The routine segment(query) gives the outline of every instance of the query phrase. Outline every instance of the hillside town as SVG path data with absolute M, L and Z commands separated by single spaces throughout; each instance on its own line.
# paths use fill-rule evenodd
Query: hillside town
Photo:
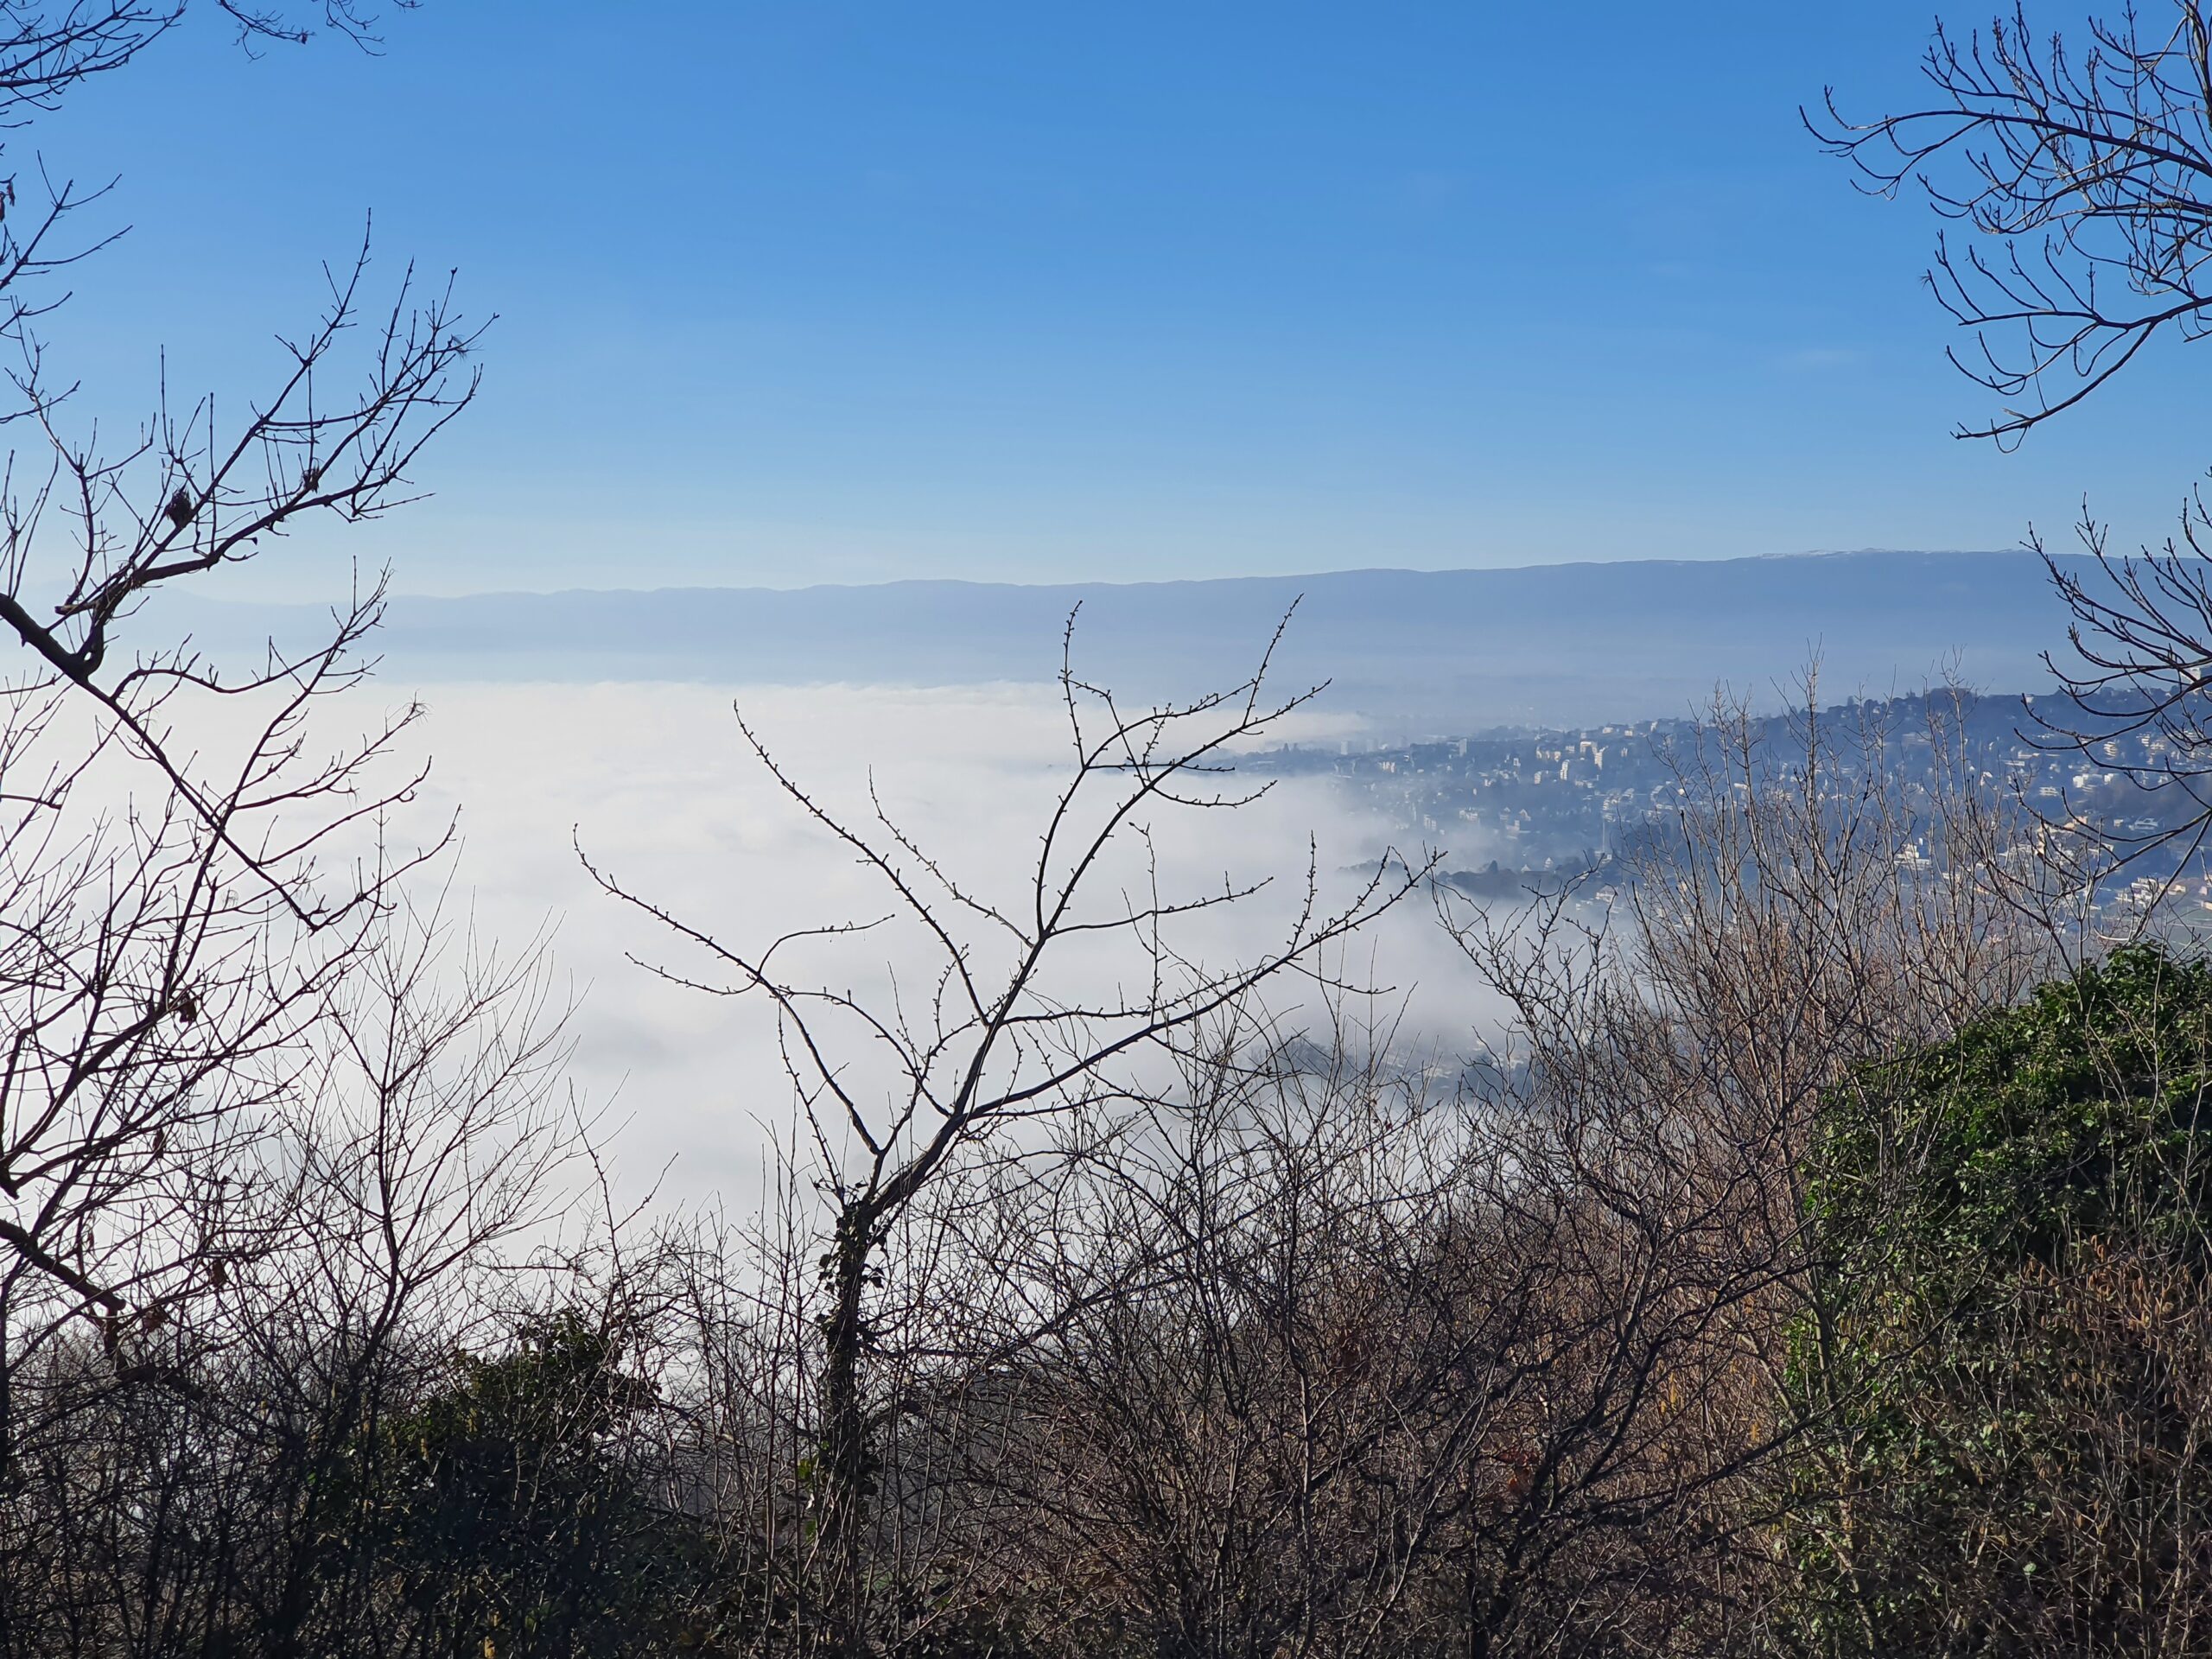
M 1707 792 L 1697 774 L 1709 766 L 1732 771 L 1747 754 L 1758 777 L 1779 783 L 1801 779 L 1812 755 L 1830 792 L 1854 791 L 1870 762 L 1888 771 L 1908 813 L 1931 814 L 1941 791 L 1972 786 L 2024 808 L 2024 820 L 2089 831 L 2127 855 L 2122 873 L 2101 896 L 2107 905 L 2140 905 L 2178 882 L 2187 908 L 2212 910 L 2212 881 L 2180 831 L 2202 808 L 2170 774 L 2171 744 L 2152 730 L 2076 743 L 2051 707 L 2038 721 L 2036 697 L 1945 690 L 1885 699 L 1853 699 L 1832 708 L 1749 717 L 1730 732 L 1708 721 L 1661 718 L 1558 731 L 1503 730 L 1388 745 L 1283 747 L 1254 763 L 1279 774 L 1328 776 L 1414 842 L 1439 850 L 1453 884 L 1474 894 L 1508 898 L 1581 871 L 1607 870 Z M 1900 862 L 1931 863 L 1931 849 L 1914 839 L 1898 851 Z

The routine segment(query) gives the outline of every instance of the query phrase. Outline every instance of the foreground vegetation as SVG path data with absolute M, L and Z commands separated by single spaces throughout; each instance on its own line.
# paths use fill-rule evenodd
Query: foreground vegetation
M 439 970 L 397 899 L 327 1009 L 288 1040 L 342 1046 L 345 1063 L 284 1066 L 250 1135 L 138 1147 L 114 1188 L 179 1205 L 127 1239 L 90 1221 L 67 1263 L 91 1287 L 123 1259 L 166 1291 L 121 1311 L 23 1262 L 13 1278 L 1 1589 L 11 1652 L 378 1654 L 920 1653 L 1435 1654 L 2187 1652 L 2212 1641 L 2202 1436 L 2212 1424 L 2202 1100 L 2212 1072 L 2212 967 L 2145 942 L 2075 958 L 2061 910 L 1994 857 L 2024 826 L 1967 792 L 1933 826 L 1859 749 L 1776 772 L 1745 725 L 1708 730 L 1681 844 L 1652 855 L 1605 930 L 1586 931 L 1573 897 L 1486 912 L 1439 888 L 1440 920 L 1516 1012 L 1516 1040 L 1447 1090 L 1359 1022 L 1360 988 L 1324 977 L 1286 1017 L 1262 1015 L 1270 979 L 1211 980 L 1145 1005 L 1136 1065 L 1084 1034 L 1131 1016 L 1017 989 L 923 1039 L 888 1024 L 916 1092 L 952 1052 L 953 1097 L 807 1093 L 776 1207 L 741 1225 L 676 1219 L 549 1229 L 590 1163 L 549 1097 L 524 978 Z M 801 1053 L 827 1029 L 795 982 L 759 976 Z M 1113 774 L 1109 822 L 1144 790 L 1198 787 L 1196 772 Z M 1898 849 L 1936 831 L 1956 879 L 1934 882 Z M 181 1044 L 230 1039 L 169 1013 Z M 841 1120 L 875 1145 L 831 1157 Z M 137 1061 L 134 1090 L 185 1055 Z

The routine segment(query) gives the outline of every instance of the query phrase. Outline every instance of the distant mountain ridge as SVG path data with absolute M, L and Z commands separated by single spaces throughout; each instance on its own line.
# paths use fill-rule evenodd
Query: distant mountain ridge
M 1449 730 L 1512 723 L 1581 723 L 1679 711 L 1708 696 L 1718 681 L 1769 701 L 1818 651 L 1832 695 L 1904 690 L 1949 668 L 1972 684 L 2031 690 L 2049 681 L 2038 653 L 2064 645 L 2063 615 L 2033 554 L 1866 551 L 1701 561 L 1630 561 L 1445 571 L 1358 569 L 1304 575 L 1033 585 L 924 580 L 847 587 L 582 591 L 392 600 L 383 643 L 390 675 L 410 679 L 670 679 L 788 683 L 849 682 L 918 686 L 1049 679 L 1058 671 L 1063 626 L 1079 602 L 1077 658 L 1081 671 L 1145 696 L 1182 694 L 1247 671 L 1294 601 L 1298 609 L 1275 661 L 1283 681 L 1330 679 L 1333 706 Z M 177 601 L 177 617 L 213 645 L 300 630 L 315 608 Z

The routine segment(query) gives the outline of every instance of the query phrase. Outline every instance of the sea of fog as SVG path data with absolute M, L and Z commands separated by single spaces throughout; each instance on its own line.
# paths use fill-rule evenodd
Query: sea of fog
M 452 899 L 479 937 L 514 950 L 543 937 L 562 993 L 574 1000 L 572 1077 L 582 1106 L 598 1118 L 621 1192 L 749 1205 L 759 1191 L 768 1136 L 789 1130 L 793 1101 L 766 1005 L 683 988 L 636 964 L 633 956 L 702 980 L 717 976 L 711 956 L 597 888 L 578 855 L 731 949 L 750 953 L 791 930 L 873 919 L 893 907 L 881 881 L 779 785 L 742 739 L 734 707 L 824 810 L 883 837 L 875 804 L 957 884 L 987 904 L 1025 905 L 1043 829 L 1073 766 L 1067 713 L 1056 686 L 999 684 L 918 690 L 853 686 L 717 688 L 695 683 L 475 683 L 424 686 L 425 717 L 409 736 L 434 762 L 414 807 L 423 827 L 458 812 Z M 1127 836 L 1092 884 L 1098 915 L 1143 896 L 1154 874 L 1170 899 L 1268 876 L 1275 881 L 1252 901 L 1185 925 L 1178 943 L 1209 966 L 1249 957 L 1281 935 L 1313 867 L 1327 896 L 1344 897 L 1402 833 L 1343 798 L 1327 779 L 1282 779 L 1263 799 L 1232 812 L 1154 808 L 1141 817 L 1149 841 Z M 1391 991 L 1374 1006 L 1422 1056 L 1463 1054 L 1495 1027 L 1494 1010 L 1422 898 L 1388 916 L 1334 965 Z M 799 942 L 784 965 L 876 1000 L 925 996 L 932 967 L 914 936 L 888 931 Z M 1105 948 L 1072 956 L 1057 988 L 1064 995 L 1103 995 L 1144 971 L 1141 958 Z M 1332 742 L 1358 729 L 1357 719 L 1318 709 L 1294 715 L 1270 740 Z M 851 1079 L 862 1092 L 887 1084 L 855 1039 Z M 1291 1023 L 1309 1016 L 1300 988 L 1285 982 L 1274 999 Z M 985 965 L 1000 961 L 988 924 L 962 922 Z

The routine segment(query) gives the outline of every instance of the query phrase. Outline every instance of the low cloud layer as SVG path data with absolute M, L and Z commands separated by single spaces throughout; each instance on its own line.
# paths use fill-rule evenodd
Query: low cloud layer
M 459 808 L 463 836 L 456 872 L 482 935 L 523 942 L 550 927 L 556 969 L 576 995 L 575 1075 L 585 1100 L 605 1109 L 622 1189 L 634 1194 L 656 1180 L 671 1199 L 718 1195 L 743 1208 L 757 1195 L 765 1135 L 791 1120 L 791 1097 L 764 1008 L 669 985 L 626 959 L 632 952 L 686 973 L 711 974 L 710 960 L 594 888 L 575 846 L 624 883 L 729 944 L 749 951 L 792 928 L 872 918 L 887 908 L 882 884 L 782 791 L 744 744 L 731 703 L 826 810 L 858 824 L 873 819 L 870 785 L 889 816 L 959 882 L 995 904 L 1022 901 L 1045 822 L 1072 765 L 1066 716 L 1053 687 L 995 685 L 918 692 L 859 687 L 713 689 L 696 684 L 448 684 L 423 690 L 429 715 L 416 734 L 436 763 L 420 804 L 426 813 Z M 1234 812 L 1158 810 L 1149 815 L 1164 887 L 1186 893 L 1270 874 L 1278 883 L 1226 925 L 1192 930 L 1185 941 L 1216 964 L 1256 951 L 1281 932 L 1313 856 L 1329 890 L 1341 894 L 1393 838 L 1392 827 L 1351 807 L 1325 780 L 1285 780 L 1262 801 Z M 1486 1023 L 1485 1007 L 1421 900 L 1410 900 L 1357 946 L 1352 968 L 1395 987 L 1419 1039 L 1457 1049 Z M 812 963 L 880 995 L 894 973 L 911 998 L 921 970 L 910 946 L 866 934 L 816 947 Z M 1312 741 L 1350 729 L 1345 717 L 1305 712 L 1275 735 Z M 1143 874 L 1134 842 L 1097 893 L 1103 901 Z M 1101 957 L 1077 965 L 1077 977 L 1103 987 L 1133 964 Z

